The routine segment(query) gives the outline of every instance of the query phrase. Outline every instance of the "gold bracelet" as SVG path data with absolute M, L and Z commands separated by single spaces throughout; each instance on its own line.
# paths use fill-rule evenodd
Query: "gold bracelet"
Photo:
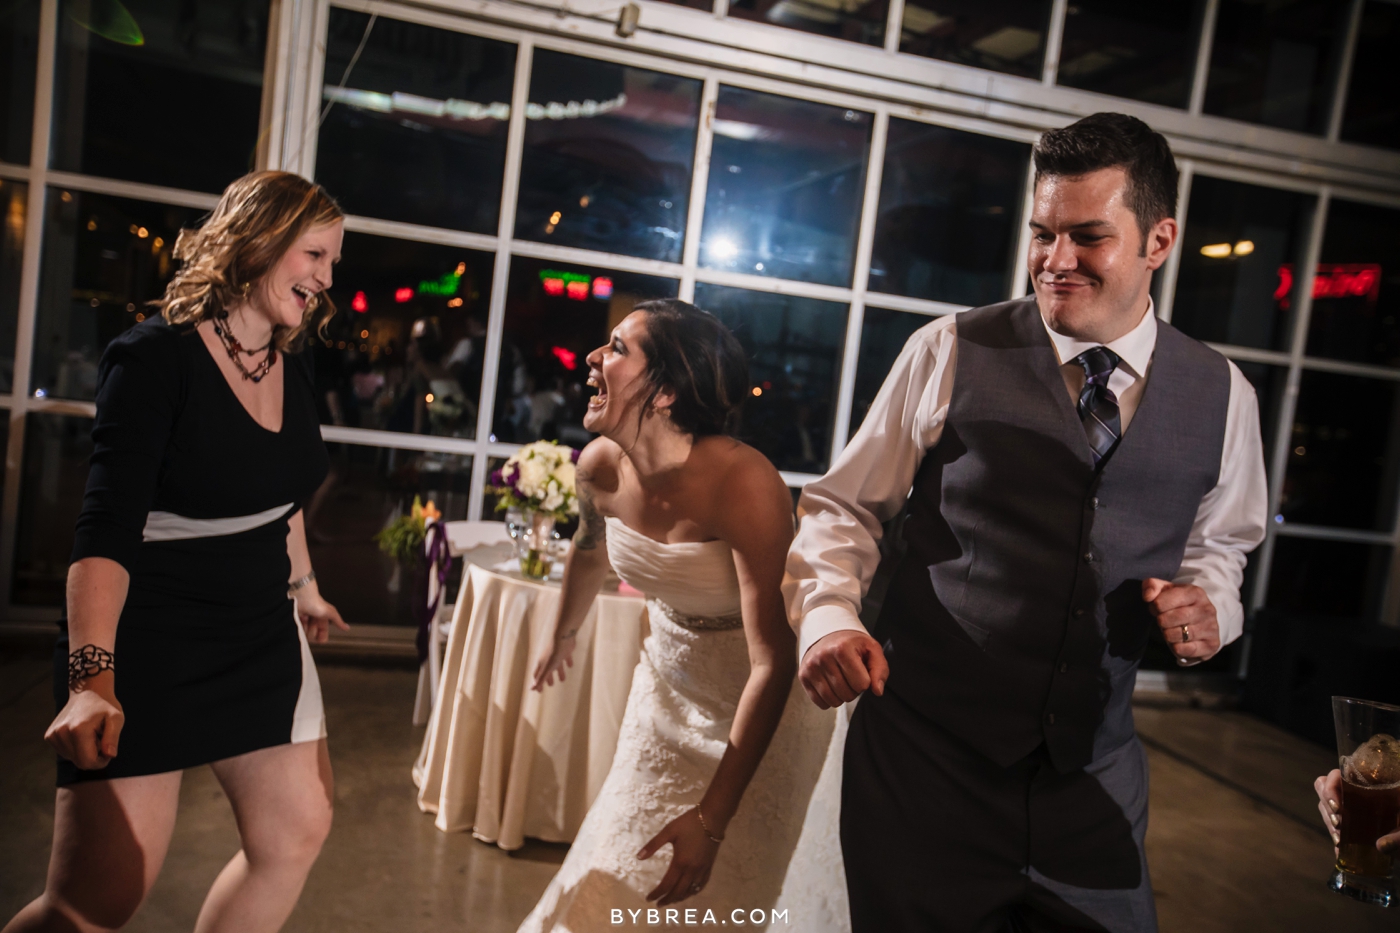
M 699 804 L 697 804 L 695 809 L 703 830 L 707 836 L 712 842 L 720 843 L 725 839 L 722 835 L 717 837 L 711 832 L 707 824 Z

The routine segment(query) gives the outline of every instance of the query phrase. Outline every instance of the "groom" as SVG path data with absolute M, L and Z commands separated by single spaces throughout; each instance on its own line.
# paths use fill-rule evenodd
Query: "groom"
M 1143 847 L 1147 818 L 1147 767 L 1130 708 L 1136 669 L 1155 628 L 1184 665 L 1205 661 L 1242 632 L 1239 590 L 1246 554 L 1263 538 L 1266 498 L 1256 394 L 1233 363 L 1154 317 L 1150 280 L 1174 247 L 1178 173 L 1166 140 L 1136 118 L 1103 112 L 1044 135 L 1034 150 L 1036 177 L 1028 263 L 1035 295 L 935 320 L 910 338 L 857 434 L 826 476 L 804 488 L 784 589 L 803 653 L 799 677 L 815 703 L 830 708 L 870 691 L 855 708 L 845 749 L 841 830 L 854 933 L 1031 930 L 1156 931 L 1155 909 Z M 856 615 L 877 565 L 881 523 L 907 507 L 905 546 L 872 638 Z

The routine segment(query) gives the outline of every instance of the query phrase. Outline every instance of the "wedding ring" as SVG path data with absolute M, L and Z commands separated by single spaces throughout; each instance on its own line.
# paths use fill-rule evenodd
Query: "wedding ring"
M 1182 636 L 1181 643 L 1184 644 L 1191 641 L 1191 638 L 1188 625 L 1182 625 Z

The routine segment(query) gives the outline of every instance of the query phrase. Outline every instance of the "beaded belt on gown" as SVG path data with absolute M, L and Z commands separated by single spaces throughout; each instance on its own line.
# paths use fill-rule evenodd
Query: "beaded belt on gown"
M 663 615 L 676 624 L 686 628 L 697 630 L 728 630 L 742 627 L 742 613 L 736 613 L 720 616 L 699 616 L 682 613 L 660 600 L 651 597 L 647 602 L 649 608 L 658 614 Z

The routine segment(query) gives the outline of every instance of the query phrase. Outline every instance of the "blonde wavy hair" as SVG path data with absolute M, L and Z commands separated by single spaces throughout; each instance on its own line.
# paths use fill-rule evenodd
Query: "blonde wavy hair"
M 181 230 L 173 249 L 173 256 L 182 263 L 160 300 L 152 302 L 170 325 L 193 325 L 223 316 L 228 309 L 242 302 L 307 229 L 340 221 L 344 213 L 323 188 L 297 175 L 278 171 L 261 171 L 242 176 L 227 187 L 213 211 L 199 228 Z M 322 336 L 337 308 L 323 291 L 309 301 L 301 324 L 294 328 L 276 326 L 272 340 L 278 351 L 299 351 L 309 331 Z

